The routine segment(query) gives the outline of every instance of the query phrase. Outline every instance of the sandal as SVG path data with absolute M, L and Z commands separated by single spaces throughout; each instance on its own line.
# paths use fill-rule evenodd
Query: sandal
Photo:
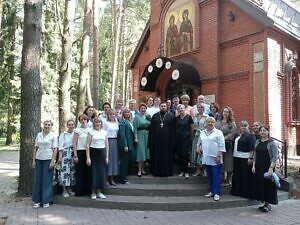
M 266 205 L 261 209 L 262 212 L 266 212 L 265 213 L 270 211 L 269 207 Z

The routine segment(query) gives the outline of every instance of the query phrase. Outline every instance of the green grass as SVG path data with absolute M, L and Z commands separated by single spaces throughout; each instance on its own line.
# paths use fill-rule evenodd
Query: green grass
M 5 145 L 6 139 L 5 137 L 0 137 L 0 151 L 15 150 L 19 150 L 19 144 Z

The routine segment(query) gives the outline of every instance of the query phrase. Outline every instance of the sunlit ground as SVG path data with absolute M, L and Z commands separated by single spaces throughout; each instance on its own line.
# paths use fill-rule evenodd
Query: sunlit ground
M 18 180 L 19 172 L 19 151 L 17 151 L 7 150 L 8 146 L 2 146 L 0 147 L 5 147 L 5 152 L 4 150 L 0 151 L 0 202 L 4 202 L 10 199 L 11 195 L 16 193 L 17 191 Z
M 19 176 L 19 163 L 17 162 L 12 162 L 9 161 L 5 162 L 0 162 L 0 172 L 1 176 L 9 176 L 14 177 Z

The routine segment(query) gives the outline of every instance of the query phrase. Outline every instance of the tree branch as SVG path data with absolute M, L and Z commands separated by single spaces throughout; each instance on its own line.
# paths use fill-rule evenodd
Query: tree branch
M 59 8 L 58 4 L 58 0 L 55 0 L 55 10 L 56 18 L 55 16 L 58 25 L 59 31 L 60 36 L 62 37 L 64 36 L 63 33 L 61 26 L 61 21 Z

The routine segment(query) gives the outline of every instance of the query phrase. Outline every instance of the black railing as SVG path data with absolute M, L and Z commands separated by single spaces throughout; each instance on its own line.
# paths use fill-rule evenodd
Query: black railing
M 280 173 L 283 178 L 287 178 L 287 160 L 288 150 L 287 141 L 282 141 L 275 138 L 271 137 L 278 145 L 279 157 L 278 163 L 276 163 L 276 171 Z

